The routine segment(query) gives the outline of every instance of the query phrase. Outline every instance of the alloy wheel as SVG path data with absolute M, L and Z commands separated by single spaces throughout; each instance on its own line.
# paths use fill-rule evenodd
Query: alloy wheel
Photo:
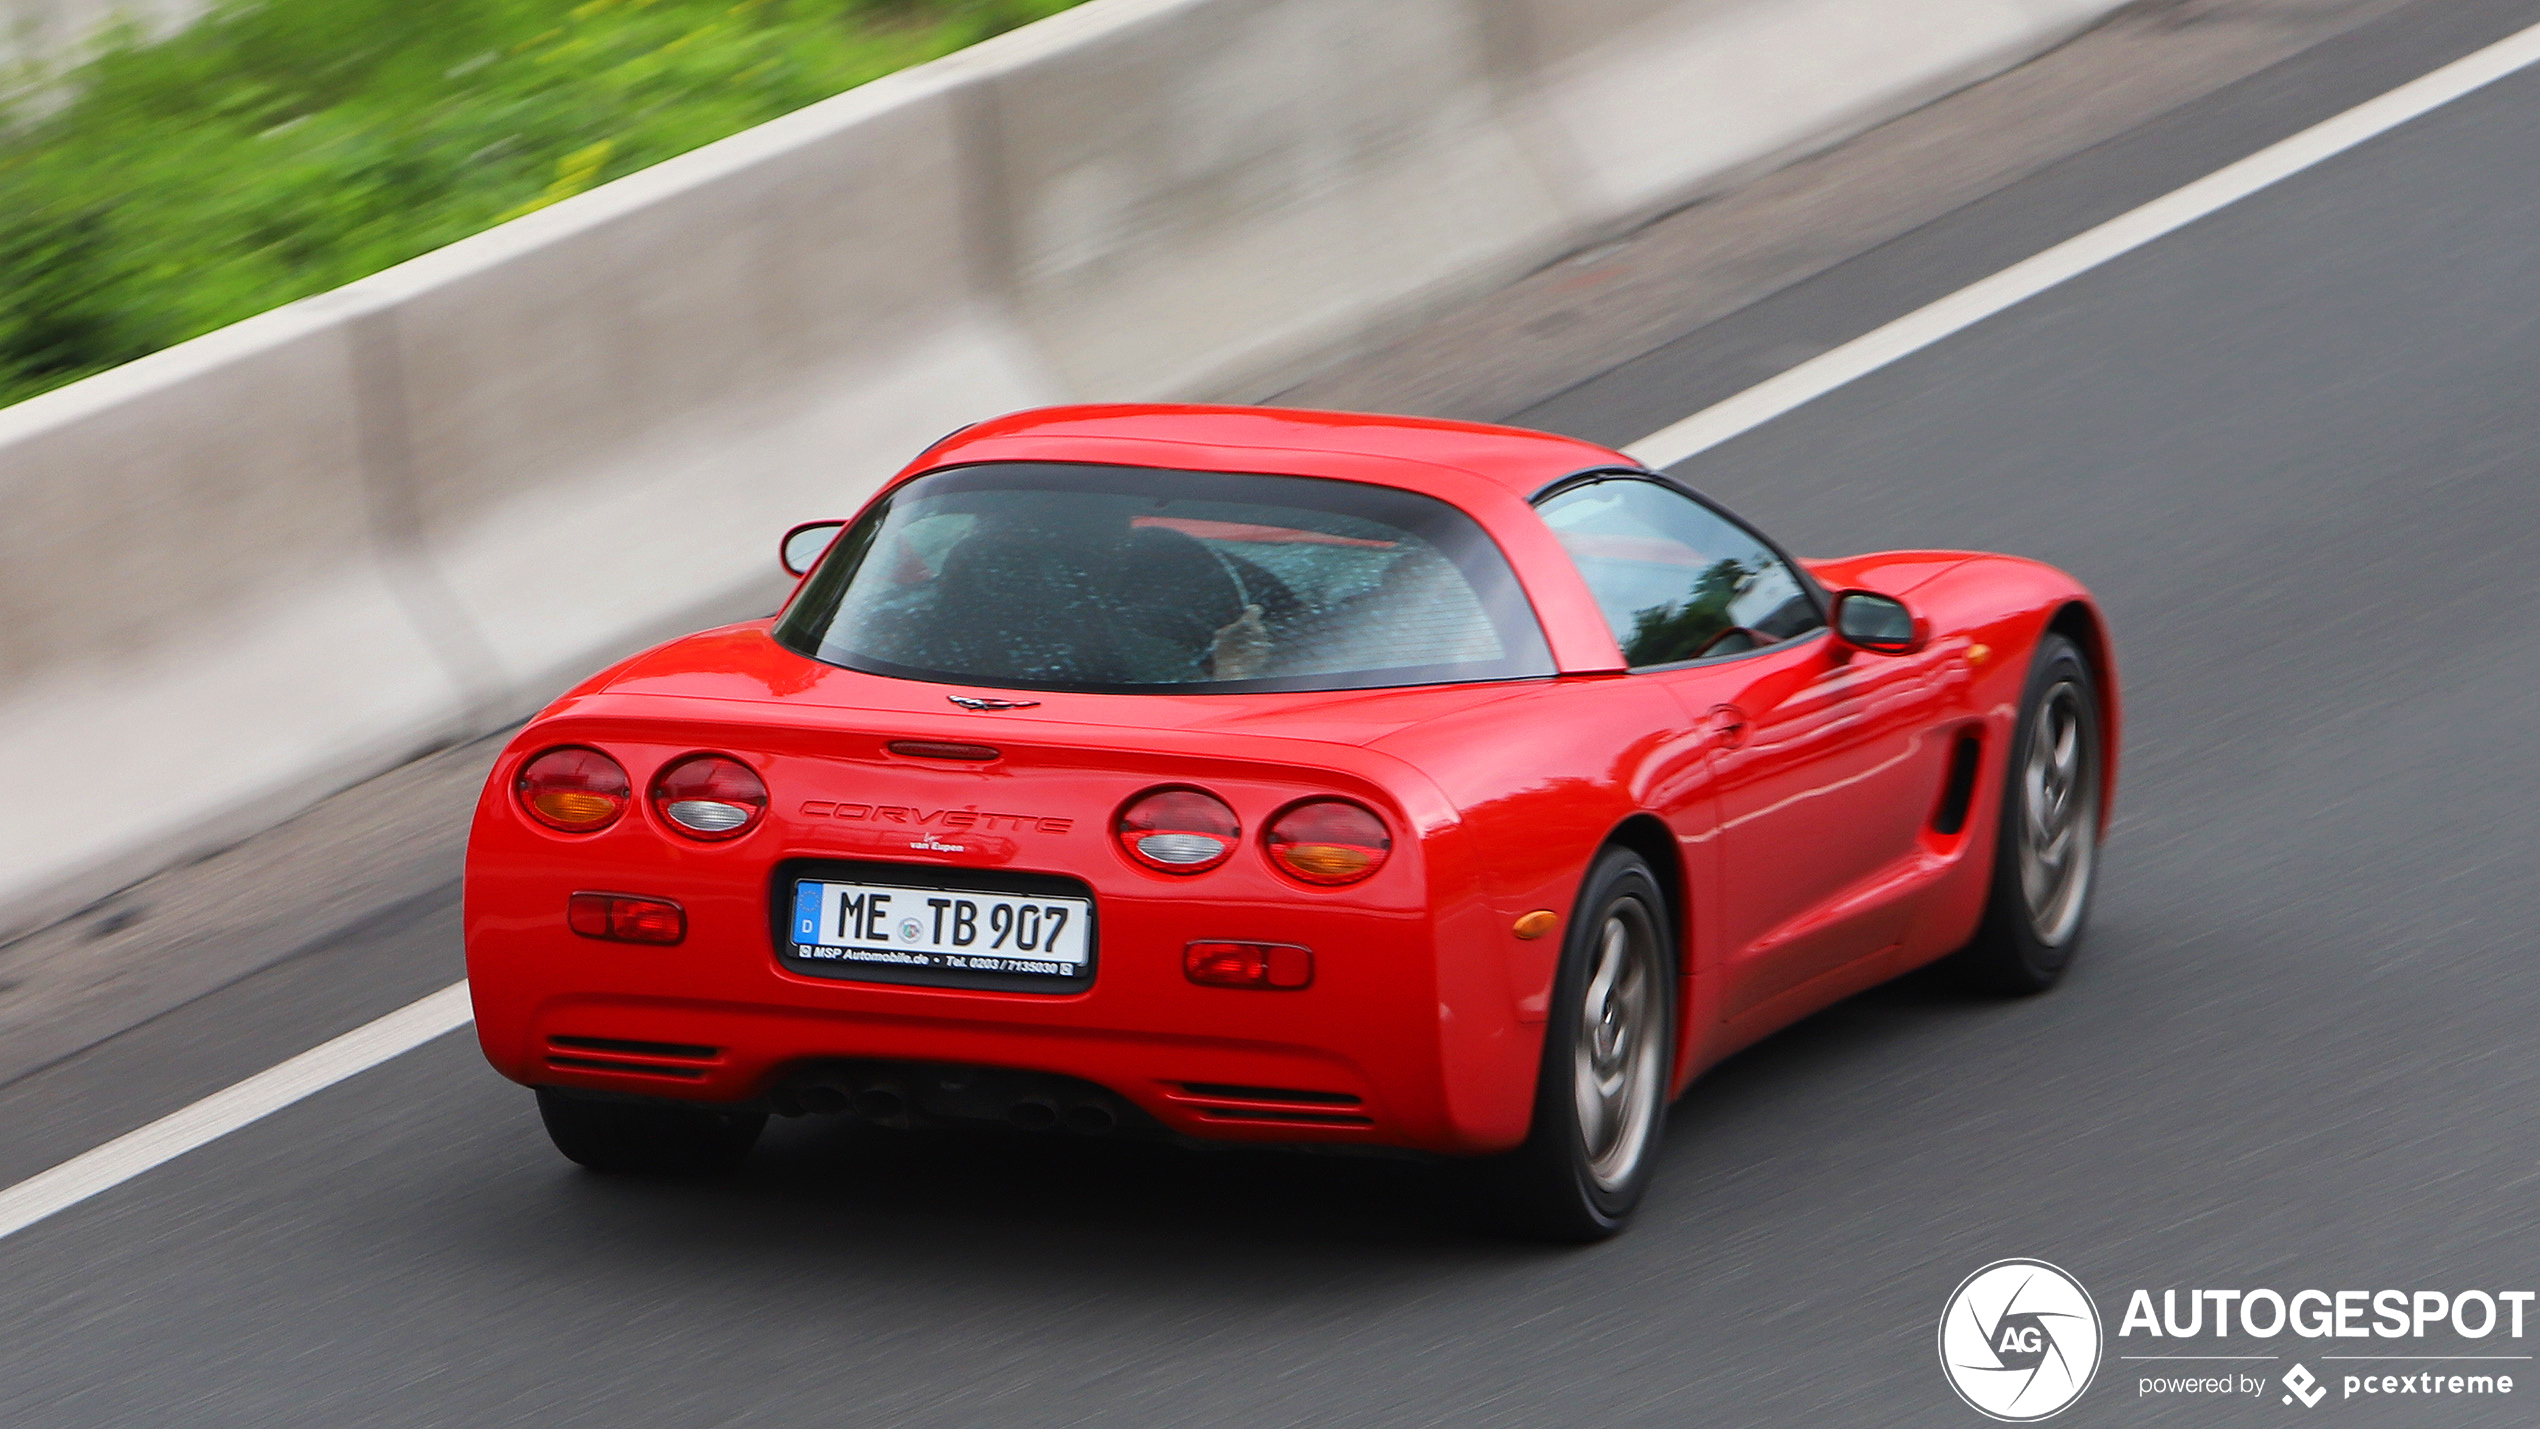
M 1596 958 L 1581 999 L 1572 1082 L 1585 1165 L 1599 1186 L 1610 1192 L 1628 1182 L 1647 1151 L 1658 1115 L 1666 1067 L 1662 1036 L 1664 987 L 1654 923 L 1643 903 L 1627 897 L 1611 906 L 1599 935 Z
M 2080 684 L 2069 679 L 2056 682 L 2039 700 L 2032 718 L 2021 779 L 2019 824 L 2016 842 L 2020 883 L 2030 927 L 2039 944 L 2058 948 L 2072 937 L 2080 921 L 2095 868 L 2099 794 L 2095 732 Z

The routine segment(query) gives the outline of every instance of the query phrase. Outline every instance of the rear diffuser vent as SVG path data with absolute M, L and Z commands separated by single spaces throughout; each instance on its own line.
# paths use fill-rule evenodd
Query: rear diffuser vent
M 1200 1113 L 1205 1120 L 1334 1127 L 1366 1127 L 1374 1125 L 1372 1118 L 1363 1115 L 1266 1108 L 1235 1107 L 1204 1107 Z
M 556 1069 L 690 1081 L 702 1079 L 720 1059 L 721 1049 L 710 1046 L 582 1036 L 556 1035 L 548 1037 L 546 1063 Z
M 1349 1093 L 1229 1084 L 1182 1082 L 1175 1100 L 1194 1106 L 1204 1120 L 1333 1128 L 1369 1127 L 1375 1122 L 1357 1109 L 1363 1106 L 1362 1097 Z
M 1280 1104 L 1295 1104 L 1356 1107 L 1362 1104 L 1360 1096 L 1344 1093 L 1225 1084 L 1184 1082 L 1180 1086 L 1194 1097 L 1220 1101 Z

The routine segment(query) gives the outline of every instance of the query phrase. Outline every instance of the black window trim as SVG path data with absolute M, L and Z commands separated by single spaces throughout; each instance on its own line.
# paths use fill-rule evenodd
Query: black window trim
M 1756 541 L 1790 570 L 1820 617 L 1818 628 L 1787 640 L 1732 653 L 1650 665 L 1625 664 L 1628 674 L 1660 673 L 1724 664 L 1793 648 L 1826 636 L 1831 626 L 1831 596 L 1806 566 L 1770 537 L 1685 482 L 1663 472 L 1637 467 L 1597 467 L 1575 472 L 1548 483 L 1528 498 L 1529 505 L 1539 511 L 1544 502 L 1578 489 L 1608 481 L 1631 480 L 1649 482 L 1688 499 Z

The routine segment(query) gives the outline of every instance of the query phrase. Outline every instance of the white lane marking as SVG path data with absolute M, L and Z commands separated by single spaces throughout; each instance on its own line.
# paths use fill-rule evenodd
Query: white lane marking
M 1817 398 L 2111 260 L 2540 61 L 2540 27 L 2534 25 L 2115 218 L 1622 448 L 1651 469 L 1664 469 L 1736 437 Z
M 0 1192 L 0 1239 L 7 1236 L 472 1021 L 468 985 L 460 981 Z
M 2376 98 L 1927 306 L 1622 449 L 1654 469 L 1685 460 L 2036 294 L 2540 60 L 2540 26 L 2534 26 Z M 0 1239 L 473 1020 L 464 980 L 1 1192 Z

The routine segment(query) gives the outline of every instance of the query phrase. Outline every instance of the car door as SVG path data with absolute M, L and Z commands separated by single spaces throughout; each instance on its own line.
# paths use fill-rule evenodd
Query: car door
M 1936 652 L 1894 656 L 1861 653 L 1822 633 L 1721 670 L 1699 698 L 1713 701 L 1724 736 L 1714 743 L 1714 778 L 1721 809 L 1724 909 L 1733 951 L 1722 1001 L 1723 1015 L 1735 1019 L 1846 965 L 1893 948 L 1907 933 L 1920 868 L 1920 837 L 1945 778 L 1947 743 L 1934 729 L 1942 714 Z
M 1761 537 L 1680 489 L 1646 478 L 1614 476 L 1561 488 L 1538 505 L 1598 599 L 1635 675 L 1664 686 L 1690 726 L 1707 730 L 1718 847 L 1715 917 L 1703 920 L 1718 938 L 1721 1015 L 1735 1018 L 1900 940 L 1910 913 L 1910 899 L 1887 890 L 1912 863 L 1921 823 L 1941 778 L 1943 742 L 1930 736 L 1940 708 L 1925 657 L 1865 655 L 1831 638 L 1814 584 Z

